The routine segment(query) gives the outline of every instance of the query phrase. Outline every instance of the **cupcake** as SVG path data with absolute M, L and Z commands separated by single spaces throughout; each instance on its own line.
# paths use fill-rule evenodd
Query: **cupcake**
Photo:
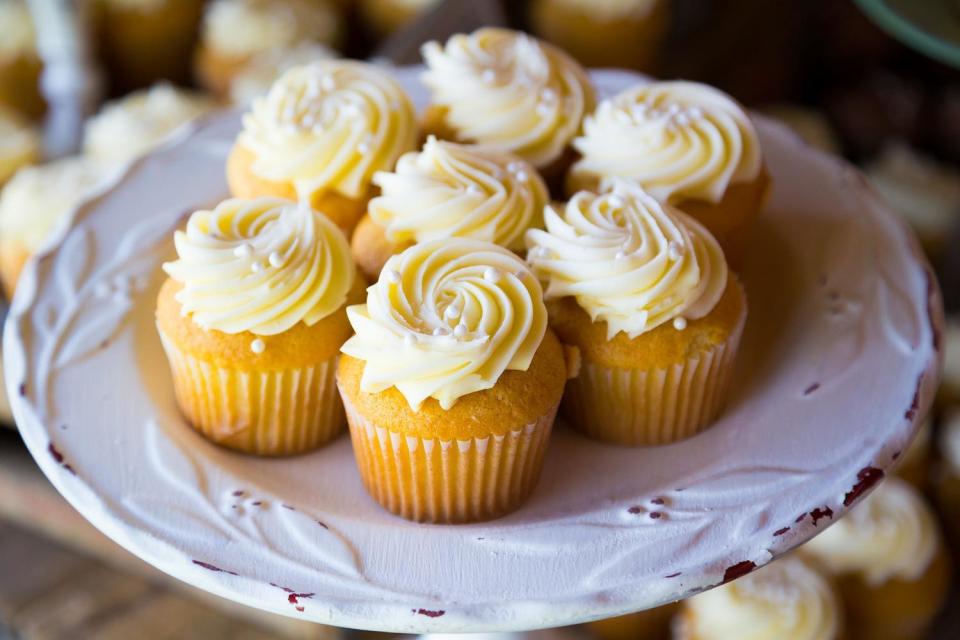
M 653 198 L 634 183 L 614 179 L 603 184 L 604 193 L 578 192 L 561 211 L 551 206 L 545 210 L 545 230 L 532 229 L 527 232 L 528 261 L 544 284 L 551 325 L 564 344 L 580 350 L 580 373 L 568 382 L 562 410 L 574 427 L 588 436 L 606 442 L 630 446 L 663 444 L 691 436 L 712 424 L 724 405 L 747 310 L 744 289 L 729 272 L 721 247 L 705 228 L 686 214 Z
M 875 640 L 904 640 L 924 637 L 926 631 L 943 604 L 948 591 L 951 568 L 935 516 L 918 492 L 899 478 L 889 478 L 850 512 L 801 548 L 801 552 L 821 565 L 835 578 L 846 607 L 851 637 Z
M 338 10 L 325 0 L 216 0 L 208 6 L 203 19 L 200 44 L 195 57 L 195 71 L 201 85 L 218 96 L 227 97 L 233 80 L 256 55 L 272 50 L 283 51 L 306 42 L 336 47 L 340 40 L 343 31 L 342 18 Z
M 661 201 L 677 206 L 707 227 L 729 254 L 736 260 L 740 252 L 745 228 L 759 213 L 763 205 L 769 184 L 756 131 L 744 109 L 727 95 L 711 87 L 697 83 L 677 81 L 638 85 L 602 102 L 584 122 L 584 133 L 572 143 L 581 156 L 571 169 L 567 181 L 568 193 L 596 188 L 604 177 L 619 177 L 635 180 L 649 193 Z
M 160 80 L 186 83 L 190 78 L 192 52 L 197 40 L 203 0 L 97 0 L 97 42 L 113 82 L 125 91 L 148 86 Z
M 586 72 L 564 52 L 523 33 L 499 28 L 482 28 L 469 35 L 459 34 L 452 36 L 443 47 L 435 42 L 426 43 L 421 50 L 428 68 L 422 79 L 431 92 L 431 104 L 424 117 L 424 129 L 437 137 L 479 144 L 515 154 L 533 165 L 549 178 L 563 173 L 571 160 L 570 143 L 579 132 L 584 115 L 594 108 L 594 93 Z
M 564 49 L 588 67 L 625 67 L 649 72 L 653 69 L 659 49 L 667 31 L 669 9 L 667 0 L 545 0 L 535 0 L 531 3 L 530 16 L 533 29 L 538 35 Z
M 470 238 L 498 244 L 516 252 L 524 251 L 524 233 L 529 227 L 542 226 L 542 211 L 548 200 L 547 188 L 533 167 L 509 153 L 438 140 L 431 136 L 420 152 L 410 152 L 400 158 L 394 171 L 375 173 L 373 181 L 382 193 L 370 202 L 367 214 L 360 222 L 352 238 L 352 249 L 355 260 L 369 280 L 376 280 L 388 258 L 415 243 L 454 237 Z
M 234 196 L 247 198 L 266 195 L 305 199 L 349 234 L 365 211 L 373 192 L 372 177 L 376 171 L 392 169 L 400 155 L 415 148 L 417 134 L 414 107 L 398 83 L 386 72 L 372 65 L 354 61 L 324 61 L 290 69 L 273 85 L 267 95 L 255 100 L 250 111 L 243 117 L 243 128 L 228 158 L 227 179 Z
M 956 546 L 960 548 L 960 406 L 953 406 L 944 411 L 938 436 L 938 443 L 939 462 L 936 475 L 936 489 L 937 501 L 947 532 Z
M 679 604 L 671 603 L 635 613 L 591 622 L 586 625 L 591 635 L 599 640 L 671 640 L 671 622 L 679 610 Z
M 944 345 L 943 368 L 940 384 L 937 393 L 937 404 L 943 406 L 960 405 L 960 316 L 948 316 L 942 340 Z
M 813 567 L 798 557 L 792 555 L 780 559 L 735 581 L 696 595 L 683 602 L 674 635 L 675 640 L 838 640 L 844 637 L 845 624 L 842 606 L 830 582 Z
M 271 49 L 253 55 L 240 71 L 232 77 L 229 90 L 229 98 L 234 104 L 249 106 L 255 98 L 265 95 L 276 80 L 286 71 L 294 67 L 318 61 L 334 59 L 338 57 L 337 52 L 323 44 L 312 42 L 303 42 L 288 48 Z
M 163 265 L 169 277 L 160 290 L 157 306 L 157 327 L 172 370 L 176 400 L 187 421 L 207 439 L 231 449 L 259 455 L 287 455 L 301 453 L 323 445 L 342 432 L 345 417 L 334 387 L 338 350 L 350 334 L 345 305 L 362 298 L 363 283 L 352 262 L 346 237 L 330 221 L 304 204 L 275 198 L 250 200 L 233 199 L 222 202 L 212 211 L 197 211 L 190 217 L 185 231 L 175 233 L 178 260 Z
M 0 106 L 0 186 L 7 182 L 20 168 L 35 163 L 40 159 L 41 149 L 39 131 L 27 124 L 16 112 Z
M 38 118 L 43 112 L 45 107 L 40 88 L 40 78 L 42 63 L 37 51 L 34 24 L 29 10 L 24 0 L 0 0 L 0 31 L 3 35 L 0 39 L 0 106 L 5 106 L 29 118 Z
M 549 328 L 540 285 L 518 257 L 500 246 L 480 241 L 456 238 L 416 244 L 388 260 L 378 281 L 367 290 L 367 304 L 348 308 L 348 316 L 356 334 L 343 345 L 337 379 L 346 412 L 359 470 L 368 492 L 386 509 L 410 520 L 438 523 L 463 523 L 495 518 L 517 508 L 533 491 L 563 389 L 566 367 L 561 345 Z
M 374 34 L 381 37 L 392 34 L 414 20 L 421 14 L 433 8 L 439 4 L 441 0 L 359 0 L 358 7 L 362 18 L 370 30 Z
M 922 422 L 916 435 L 909 445 L 897 459 L 897 465 L 894 472 L 897 476 L 906 481 L 920 491 L 924 491 L 928 487 L 931 466 L 932 442 L 932 422 L 929 417 Z
M 29 257 L 42 247 L 50 234 L 82 200 L 85 196 L 91 193 L 104 178 L 104 171 L 94 163 L 78 157 L 70 157 L 39 166 L 30 166 L 20 169 L 0 192 L 0 281 L 7 296 L 11 299 L 23 267 Z
M 98 114 L 86 122 L 84 129 L 83 151 L 90 158 L 107 166 L 122 165 L 145 154 L 163 142 L 178 128 L 194 119 L 211 111 L 215 105 L 211 99 L 161 82 L 148 90 L 139 91 L 104 106 Z

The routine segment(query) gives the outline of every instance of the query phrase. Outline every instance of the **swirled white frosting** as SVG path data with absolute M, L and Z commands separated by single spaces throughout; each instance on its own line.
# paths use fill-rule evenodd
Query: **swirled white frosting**
M 147 90 L 139 91 L 104 106 L 100 113 L 88 120 L 84 128 L 84 152 L 93 159 L 108 164 L 120 164 L 134 159 L 148 152 L 164 141 L 178 128 L 196 118 L 211 111 L 215 106 L 212 100 L 201 95 L 173 87 L 166 83 L 160 83 Z
M 676 81 L 638 85 L 602 102 L 584 121 L 584 133 L 572 143 L 583 157 L 570 169 L 575 180 L 596 179 L 614 176 L 637 180 L 654 198 L 673 203 L 686 199 L 704 200 L 715 203 L 721 199 L 730 184 L 754 180 L 762 169 L 762 155 L 756 131 L 743 109 L 727 95 L 709 86 L 692 82 Z
M 797 557 L 784 557 L 733 582 L 691 597 L 683 604 L 688 610 L 683 619 L 681 638 L 704 640 L 726 640 L 734 638 L 745 640 L 834 640 L 840 636 L 842 629 L 842 615 L 838 599 L 826 580 L 807 564 Z
M 19 170 L 0 192 L 0 242 L 15 242 L 31 253 L 36 252 L 61 220 L 106 178 L 104 171 L 98 165 L 80 157 L 69 157 L 41 165 L 25 167 Z
M 561 212 L 548 205 L 545 212 L 545 230 L 533 229 L 526 232 L 528 259 L 537 275 L 547 283 L 545 294 L 548 299 L 573 296 L 594 321 L 602 320 L 608 324 L 608 340 L 621 331 L 632 338 L 675 318 L 698 319 L 710 313 L 726 289 L 728 270 L 722 250 L 711 234 L 695 220 L 671 206 L 662 204 L 633 183 L 621 180 L 604 182 L 602 194 L 584 191 L 576 193 Z
M 293 67 L 323 60 L 335 59 L 339 56 L 334 50 L 322 44 L 311 42 L 303 42 L 294 46 L 271 49 L 255 54 L 233 78 L 230 85 L 230 96 L 232 101 L 238 104 L 250 104 L 255 98 L 267 94 L 273 84 L 282 73 Z
M 434 397 L 443 409 L 449 409 L 461 396 L 494 387 L 504 370 L 527 370 L 546 332 L 547 318 L 540 285 L 517 255 L 495 244 L 457 238 L 417 244 L 388 260 L 377 283 L 368 289 L 367 304 L 348 307 L 348 315 L 356 334 L 343 345 L 342 352 L 366 362 L 360 388 L 372 394 L 396 386 L 415 412 L 427 398 Z
M 939 532 L 934 515 L 921 496 L 907 483 L 895 477 L 887 479 L 875 490 L 841 519 L 802 547 L 803 552 L 815 558 L 834 574 L 859 573 L 870 585 L 879 586 L 892 579 L 911 581 L 919 579 L 931 564 L 941 543 Z
M 469 35 L 459 34 L 452 36 L 443 47 L 435 42 L 426 43 L 421 51 L 429 69 L 422 78 L 431 91 L 433 103 L 446 109 L 445 121 L 455 129 L 460 139 L 512 152 L 542 169 L 558 158 L 579 130 L 583 115 L 593 107 L 594 96 L 587 74 L 574 60 L 556 48 L 519 32 L 496 28 L 483 28 Z
M 305 205 L 277 198 L 259 198 L 251 200 L 228 199 L 211 211 L 198 211 L 191 215 L 185 231 L 176 232 L 174 241 L 179 258 L 162 266 L 169 276 L 184 285 L 175 295 L 184 313 L 202 328 L 233 334 L 247 331 L 260 335 L 276 335 L 301 322 L 310 325 L 335 312 L 344 304 L 355 277 L 348 243 L 342 232 L 324 216 Z
M 524 248 L 523 233 L 529 228 L 540 224 L 548 196 L 545 184 L 533 167 L 511 154 L 436 140 L 431 136 L 420 152 L 412 152 L 402 156 L 393 172 L 380 172 L 374 176 L 374 183 L 381 188 L 382 195 L 372 200 L 368 209 L 373 220 L 383 227 L 391 242 L 421 242 L 448 237 L 466 237 L 495 243 L 517 251 Z
M 244 116 L 239 142 L 254 154 L 253 173 L 268 180 L 292 182 L 300 198 L 310 198 L 315 194 L 330 191 L 355 199 L 365 196 L 375 171 L 391 169 L 401 154 L 414 148 L 417 134 L 414 108 L 401 87 L 388 73 L 370 64 L 354 61 L 331 60 L 291 68 L 281 76 L 266 95 L 254 100 L 251 111 Z
M 214 0 L 205 13 L 202 36 L 205 46 L 225 55 L 241 57 L 276 48 L 285 48 L 307 41 L 315 41 L 330 45 L 335 40 L 340 29 L 340 19 L 335 9 L 324 0 Z
M 40 153 L 40 140 L 39 133 L 13 112 L 0 106 L 0 185 L 6 182 L 19 168 L 36 160 Z
M 636 19 L 641 18 L 649 14 L 659 0 L 554 0 L 560 5 L 589 14 L 593 18 L 600 21 L 609 21 L 619 19 Z
M 20 0 L 6 0 L 0 3 L 0 29 L 2 33 L 0 40 L 0 60 L 11 60 L 24 55 L 32 55 L 36 53 L 35 32 L 32 17 L 26 4 Z

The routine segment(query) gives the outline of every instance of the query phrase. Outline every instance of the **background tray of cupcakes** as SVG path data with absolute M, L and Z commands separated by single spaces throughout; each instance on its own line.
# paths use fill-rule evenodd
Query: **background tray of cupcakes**
M 388 70 L 355 61 L 319 61 L 289 69 L 245 111 L 208 117 L 147 157 L 111 174 L 25 270 L 5 334 L 7 385 L 24 439 L 45 472 L 72 504 L 110 537 L 159 568 L 204 589 L 266 610 L 344 626 L 395 631 L 524 629 L 569 624 L 665 604 L 746 575 L 822 531 L 868 493 L 906 449 L 937 388 L 942 317 L 938 289 L 913 237 L 889 214 L 853 168 L 806 146 L 784 128 L 748 114 L 727 95 L 699 83 L 656 83 L 626 72 L 587 72 L 560 50 L 515 31 L 483 29 L 424 47 L 425 68 Z M 789 574 L 811 599 L 828 592 L 797 559 L 759 571 L 741 589 Z M 691 635 L 711 613 L 708 599 L 681 618 Z M 844 573 L 826 537 L 810 559 Z

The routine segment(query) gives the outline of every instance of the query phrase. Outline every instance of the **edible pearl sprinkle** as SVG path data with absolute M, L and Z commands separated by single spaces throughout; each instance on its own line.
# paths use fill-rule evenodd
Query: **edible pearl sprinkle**
M 528 178 L 528 174 L 525 171 L 521 170 L 517 171 L 515 175 L 516 179 L 520 182 L 526 182 Z
M 487 267 L 484 271 L 483 276 L 484 280 L 492 283 L 496 283 L 501 279 L 502 275 L 500 271 L 493 267 Z
M 250 349 L 256 354 L 262 354 L 265 350 L 265 342 L 261 339 L 257 338 L 251 342 Z
M 478 195 L 482 193 L 481 189 L 476 185 L 474 184 L 470 184 L 467 188 L 466 190 L 468 194 L 474 195 Z
M 417 341 L 415 336 L 411 332 L 404 335 L 403 341 L 405 345 L 410 346 L 414 346 Z
M 458 324 L 455 328 L 453 332 L 454 336 L 459 339 L 465 337 L 467 333 L 467 327 L 463 324 Z
M 460 309 L 454 305 L 449 305 L 445 310 L 444 314 L 447 318 L 451 318 L 455 317 L 460 314 Z
M 482 72 L 481 77 L 484 82 L 489 84 L 496 81 L 496 72 L 491 69 L 487 69 Z
M 245 258 L 249 257 L 252 253 L 252 249 L 249 244 L 242 244 L 234 249 L 233 253 L 237 257 L 241 258 Z
M 442 327 L 438 327 L 433 330 L 432 334 L 435 336 L 442 336 L 447 335 L 448 331 Z
M 369 154 L 370 150 L 370 144 L 365 141 L 357 144 L 357 150 L 361 155 L 365 155 Z
M 676 242 L 670 242 L 668 248 L 668 257 L 671 261 L 675 261 L 679 260 L 682 254 L 680 245 Z
M 332 75 L 328 74 L 324 74 L 321 78 L 320 82 L 323 89 L 327 91 L 331 91 L 336 88 L 336 84 L 335 80 Z
M 393 269 L 389 269 L 384 272 L 384 276 L 388 283 L 396 284 L 401 281 L 401 277 L 399 272 Z
M 687 326 L 687 319 L 682 317 L 678 317 L 673 320 L 673 325 L 676 330 L 684 330 Z
M 620 260 L 624 260 L 627 256 L 627 255 L 624 251 L 620 250 L 615 255 L 615 259 Z
M 254 273 L 258 273 L 262 271 L 263 267 L 261 263 L 257 261 L 255 261 L 251 263 L 251 271 Z
M 283 263 L 283 258 L 278 252 L 274 251 L 269 256 L 268 260 L 271 266 L 275 268 L 280 267 Z
M 612 207 L 619 208 L 623 207 L 625 205 L 625 201 L 623 197 L 615 193 L 610 195 L 608 199 L 609 203 Z

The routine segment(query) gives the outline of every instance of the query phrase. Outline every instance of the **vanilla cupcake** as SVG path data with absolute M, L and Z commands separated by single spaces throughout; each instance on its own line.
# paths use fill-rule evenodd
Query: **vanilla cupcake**
M 460 238 L 420 243 L 389 259 L 377 283 L 367 290 L 367 303 L 347 309 L 356 334 L 343 345 L 338 377 L 360 474 L 370 494 L 386 509 L 411 520 L 440 523 L 470 522 L 497 517 L 518 507 L 534 489 L 564 384 L 565 366 L 561 345 L 549 329 L 540 286 L 521 259 L 498 245 Z
M 21 168 L 39 161 L 41 154 L 41 149 L 39 132 L 24 121 L 17 113 L 4 107 L 0 106 L 0 187 L 5 183 Z
M 346 237 L 327 219 L 304 204 L 271 197 L 252 200 L 230 199 L 210 211 L 198 211 L 191 216 L 184 231 L 174 234 L 178 259 L 163 265 L 169 277 L 160 290 L 157 308 L 157 327 L 170 364 L 177 403 L 189 423 L 209 440 L 232 449 L 259 455 L 286 455 L 300 453 L 325 444 L 342 431 L 345 417 L 334 386 L 338 350 L 351 333 L 345 310 L 347 304 L 362 298 L 363 283 L 351 261 Z
M 240 105 L 250 105 L 255 98 L 266 95 L 273 84 L 284 72 L 294 67 L 324 60 L 331 60 L 338 57 L 337 52 L 326 45 L 312 42 L 303 42 L 288 48 L 279 48 L 263 51 L 252 56 L 249 61 L 231 80 L 229 92 L 230 101 Z
M 932 440 L 932 421 L 929 416 L 922 423 L 917 433 L 907 448 L 899 455 L 894 472 L 897 476 L 911 484 L 918 490 L 923 491 L 928 487 L 931 468 Z
M 936 497 L 946 530 L 955 546 L 960 547 L 960 407 L 952 406 L 945 410 L 942 417 L 937 441 L 939 458 L 936 476 Z
M 846 637 L 843 610 L 836 593 L 827 579 L 811 566 L 796 556 L 788 556 L 761 568 L 733 582 L 696 595 L 684 601 L 674 636 L 675 640 L 836 640 Z
M 551 324 L 563 343 L 579 350 L 581 362 L 579 375 L 569 381 L 562 409 L 577 430 L 602 441 L 632 446 L 663 444 L 693 435 L 711 424 L 723 408 L 747 311 L 745 292 L 729 271 L 722 250 L 708 230 L 684 213 L 661 203 L 630 182 L 614 180 L 604 184 L 604 193 L 578 192 L 561 211 L 549 206 L 545 212 L 545 230 L 527 231 L 528 261 L 544 283 Z
M 565 171 L 570 159 L 570 143 L 579 132 L 584 115 L 592 110 L 595 102 L 594 92 L 586 72 L 564 52 L 523 33 L 499 28 L 482 28 L 469 35 L 459 34 L 452 36 L 443 47 L 436 42 L 426 43 L 421 50 L 428 68 L 422 79 L 432 93 L 431 104 L 424 117 L 424 129 L 438 137 L 479 144 L 515 154 L 537 167 L 548 179 Z
M 584 133 L 572 143 L 581 156 L 571 169 L 567 181 L 568 193 L 597 188 L 603 178 L 617 177 L 635 180 L 649 193 L 661 201 L 677 206 L 706 226 L 734 259 L 739 257 L 745 228 L 761 211 L 769 185 L 757 132 L 743 108 L 727 95 L 709 86 L 691 82 L 676 81 L 641 84 L 603 101 L 584 123 Z
M 846 606 L 851 637 L 875 640 L 904 640 L 923 637 L 943 603 L 948 590 L 951 568 L 935 516 L 918 492 L 902 480 L 889 478 L 846 515 L 801 548 L 801 552 L 816 561 L 835 577 Z
M 591 622 L 585 626 L 593 636 L 600 640 L 671 640 L 671 622 L 680 609 L 679 603 L 671 603 L 635 613 Z
M 399 156 L 415 147 L 417 132 L 414 107 L 401 87 L 387 72 L 367 63 L 352 61 L 323 61 L 290 69 L 279 78 L 266 95 L 254 100 L 251 110 L 243 117 L 243 128 L 228 158 L 227 179 L 234 196 L 247 198 L 265 195 L 305 199 L 349 234 L 356 225 L 374 194 L 372 178 L 377 171 L 392 169 Z
M 126 90 L 148 86 L 160 80 L 168 80 L 185 84 L 190 78 L 191 56 L 198 37 L 198 29 L 204 0 L 97 0 L 96 4 L 98 11 L 97 42 L 113 82 Z
M 530 16 L 533 29 L 538 35 L 562 48 L 588 67 L 624 67 L 650 72 L 654 66 L 660 46 L 667 32 L 669 8 L 667 0 L 535 0 L 531 3 Z
M 94 163 L 80 157 L 70 157 L 42 165 L 25 167 L 19 170 L 0 192 L 0 281 L 8 298 L 12 297 L 22 269 L 28 258 L 43 246 L 51 232 L 61 224 L 67 216 L 105 177 L 103 170 Z
M 937 391 L 937 404 L 943 406 L 950 406 L 960 404 L 960 316 L 948 316 L 943 335 L 943 369 L 939 387 Z
M 84 128 L 83 151 L 90 158 L 107 166 L 122 165 L 145 154 L 169 138 L 171 134 L 185 124 L 211 111 L 215 106 L 214 102 L 206 97 L 162 83 L 149 89 L 133 93 L 119 100 L 106 104 L 97 115 L 87 121 Z
M 439 4 L 441 0 L 359 0 L 359 9 L 360 15 L 370 30 L 377 36 L 384 36 L 394 33 L 415 19 L 421 14 L 430 10 Z
M 33 20 L 26 3 L 22 0 L 0 0 L 0 50 L 0 106 L 5 106 L 29 118 L 39 117 L 43 113 L 44 103 L 40 88 L 40 78 L 42 63 L 36 48 L 36 38 Z
M 216 0 L 207 7 L 203 20 L 200 45 L 196 53 L 195 70 L 201 85 L 218 96 L 227 97 L 233 80 L 255 56 L 271 50 L 283 51 L 304 43 L 315 43 L 336 48 L 342 38 L 343 24 L 338 9 L 325 0 Z
M 454 237 L 470 238 L 498 244 L 516 252 L 524 252 L 524 233 L 528 228 L 542 226 L 542 211 L 548 200 L 547 188 L 532 166 L 509 153 L 437 140 L 431 135 L 421 151 L 408 153 L 401 157 L 394 171 L 375 173 L 373 181 L 382 193 L 370 202 L 367 215 L 360 222 L 352 238 L 352 249 L 355 260 L 368 279 L 376 281 L 386 260 L 414 243 Z

